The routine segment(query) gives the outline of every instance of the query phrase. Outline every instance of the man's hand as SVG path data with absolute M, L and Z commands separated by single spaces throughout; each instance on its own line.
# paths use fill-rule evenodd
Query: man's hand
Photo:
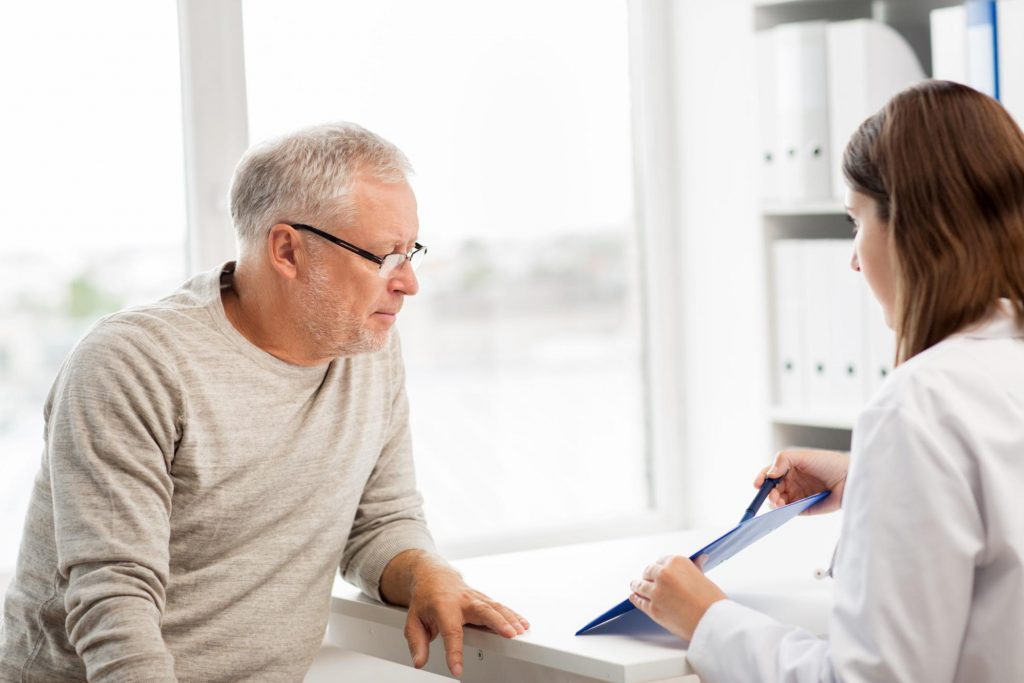
M 690 640 L 700 620 L 713 603 L 727 598 L 718 586 L 704 576 L 701 567 L 706 556 L 702 556 L 696 564 L 686 557 L 677 556 L 662 558 L 644 570 L 642 578 L 631 582 L 630 602 L 660 625 L 684 640 Z
M 530 629 L 527 620 L 507 607 L 470 588 L 456 571 L 441 559 L 422 551 L 415 550 L 401 553 L 387 565 L 381 579 L 381 593 L 388 602 L 409 607 L 405 630 L 414 666 L 421 669 L 428 661 L 430 642 L 440 635 L 444 642 L 448 668 L 455 677 L 461 676 L 463 668 L 463 624 L 483 625 L 505 637 L 512 638 Z

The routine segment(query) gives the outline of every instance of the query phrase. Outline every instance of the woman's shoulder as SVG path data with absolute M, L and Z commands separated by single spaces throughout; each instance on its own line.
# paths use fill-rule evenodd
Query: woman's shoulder
M 967 407 L 983 405 L 993 406 L 1010 401 L 1024 407 L 1024 334 L 999 316 L 994 320 L 949 337 L 898 366 L 866 407 L 865 412 L 883 412 L 898 411 L 911 415 L 918 413 L 933 419 L 950 414 L 961 414 Z

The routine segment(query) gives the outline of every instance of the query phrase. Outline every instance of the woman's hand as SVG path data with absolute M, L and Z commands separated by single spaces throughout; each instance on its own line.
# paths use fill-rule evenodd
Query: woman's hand
M 807 515 L 831 512 L 841 507 L 844 486 L 849 466 L 849 454 L 837 451 L 808 449 L 789 449 L 778 452 L 771 466 L 761 470 L 754 481 L 754 488 L 760 488 L 766 478 L 783 477 L 769 495 L 769 502 L 774 507 L 779 507 L 826 490 L 831 492 L 826 499 L 801 513 Z
M 667 555 L 645 569 L 642 578 L 631 582 L 630 602 L 635 606 L 672 633 L 685 640 L 690 640 L 697 625 L 711 604 L 727 597 L 713 582 L 706 578 L 699 566 L 686 557 Z M 703 565 L 703 557 L 697 560 Z

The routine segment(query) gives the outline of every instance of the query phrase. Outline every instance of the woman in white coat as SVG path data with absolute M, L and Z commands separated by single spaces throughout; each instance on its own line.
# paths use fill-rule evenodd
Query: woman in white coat
M 863 275 L 897 336 L 897 368 L 856 421 L 850 455 L 825 451 L 785 450 L 756 478 L 785 475 L 772 494 L 773 505 L 784 504 L 821 490 L 832 490 L 819 512 L 843 506 L 843 531 L 834 564 L 835 598 L 828 639 L 820 639 L 731 601 L 686 558 L 662 558 L 631 583 L 633 604 L 689 643 L 688 659 L 703 681 L 909 681 L 936 682 L 1024 681 L 1024 135 L 1004 109 L 992 99 L 962 85 L 931 80 L 900 93 L 859 128 L 846 149 L 843 167 L 849 188 L 846 204 L 856 234 L 851 266 Z

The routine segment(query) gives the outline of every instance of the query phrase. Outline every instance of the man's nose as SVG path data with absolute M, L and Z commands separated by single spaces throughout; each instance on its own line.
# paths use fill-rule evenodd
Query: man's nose
M 856 249 L 854 248 L 851 255 L 850 266 L 855 272 L 860 272 L 861 268 L 860 267 Z
M 419 290 L 419 285 L 417 277 L 411 263 L 407 260 L 400 265 L 393 273 L 389 281 L 389 289 L 393 292 L 408 295 L 415 295 Z

